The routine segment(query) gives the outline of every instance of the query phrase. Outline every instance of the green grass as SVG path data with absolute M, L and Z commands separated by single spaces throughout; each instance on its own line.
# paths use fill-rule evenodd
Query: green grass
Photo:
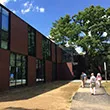
M 105 89 L 109 96 L 110 94 L 110 82 L 104 82 L 102 85 Z

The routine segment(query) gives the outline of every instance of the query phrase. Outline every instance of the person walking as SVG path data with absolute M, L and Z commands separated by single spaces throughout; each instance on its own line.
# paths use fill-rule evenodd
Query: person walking
M 91 72 L 90 83 L 90 89 L 91 95 L 95 95 L 96 93 L 96 79 L 93 72 L 92 74 Z
M 85 85 L 85 82 L 87 78 L 87 77 L 86 73 L 82 72 L 81 77 L 81 85 L 84 89 Z
M 101 82 L 102 78 L 100 73 L 97 73 L 97 75 L 96 79 L 99 87 L 101 87 Z

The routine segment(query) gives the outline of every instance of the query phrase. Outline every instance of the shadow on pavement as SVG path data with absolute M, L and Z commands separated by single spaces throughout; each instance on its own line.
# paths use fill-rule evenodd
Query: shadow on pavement
M 38 84 L 37 86 L 29 87 L 15 88 L 7 91 L 1 92 L 0 93 L 0 102 L 11 101 L 19 100 L 23 100 L 31 98 L 39 95 L 50 91 L 58 88 L 71 82 L 69 81 L 57 81 L 49 83 Z
M 43 109 L 28 109 L 20 107 L 8 107 L 3 110 L 45 110 Z

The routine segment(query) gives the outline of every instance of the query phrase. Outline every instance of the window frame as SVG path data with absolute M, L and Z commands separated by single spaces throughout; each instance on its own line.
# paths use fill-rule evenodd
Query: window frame
M 14 79 L 12 86 L 11 83 L 12 80 L 10 78 L 10 84 L 9 82 L 10 86 L 9 84 L 10 87 L 17 86 L 27 85 L 27 68 L 26 70 L 27 66 L 27 57 L 24 55 L 19 54 L 11 52 L 10 57 L 10 75 L 13 73 Z M 19 65 L 17 65 L 17 61 L 18 62 L 22 63 Z M 14 65 L 11 64 L 12 62 L 13 59 L 14 61 Z M 20 56 L 20 59 L 17 59 L 17 56 Z M 12 70 L 13 68 L 15 73 L 14 74 Z M 24 73 L 23 71 L 25 71 L 25 74 Z M 11 56 L 12 54 L 13 56 L 14 57 Z M 25 64 L 26 65 L 23 64 L 24 62 Z M 25 77 L 23 76 L 25 75 Z M 24 80 L 25 79 L 25 82 Z
M 28 24 L 28 55 L 33 56 L 35 57 L 36 55 L 36 30 L 30 26 Z
M 0 26 L 0 48 L 4 49 L 9 50 L 10 34 L 9 36 L 10 32 L 9 30 L 11 29 L 9 29 L 10 25 L 10 12 L 6 9 L 4 7 L 0 6 L 0 23 L 1 21 Z M 7 26 L 7 29 L 6 30 L 2 28 L 3 26 L 3 17 L 2 16 L 6 17 L 7 19 L 7 24 L 8 22 Z M 4 13 L 3 14 L 3 10 L 7 12 L 8 14 L 8 15 Z M 6 40 L 5 37 L 2 36 L 5 35 L 6 36 Z

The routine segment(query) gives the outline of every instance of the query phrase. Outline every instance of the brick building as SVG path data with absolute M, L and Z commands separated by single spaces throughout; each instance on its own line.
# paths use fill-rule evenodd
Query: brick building
M 4 6 L 0 4 L 0 91 L 9 89 L 11 87 L 23 86 L 24 85 L 31 86 L 36 84 L 39 82 L 45 82 L 58 80 L 63 79 L 73 79 L 72 64 L 73 63 L 62 62 L 62 49 L 54 43 L 52 42 L 48 39 L 41 33 L 30 25 L 21 19 Z

